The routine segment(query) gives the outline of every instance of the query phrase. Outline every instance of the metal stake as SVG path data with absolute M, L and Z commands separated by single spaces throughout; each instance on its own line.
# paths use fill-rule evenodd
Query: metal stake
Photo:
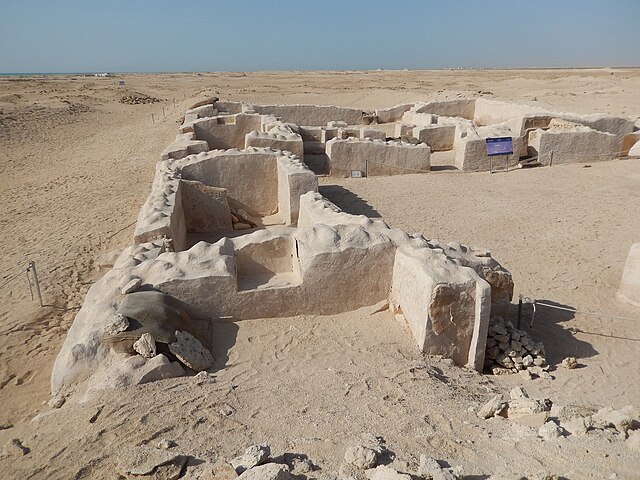
M 44 307 L 44 304 L 42 298 L 36 267 L 35 262 L 29 260 L 28 269 L 26 270 L 31 271 L 34 281 L 34 285 L 41 307 Z

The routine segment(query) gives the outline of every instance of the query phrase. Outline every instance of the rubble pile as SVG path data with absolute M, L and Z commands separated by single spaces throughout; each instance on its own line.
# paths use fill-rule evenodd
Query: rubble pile
M 161 101 L 160 99 L 144 94 L 138 93 L 134 93 L 127 95 L 123 96 L 119 101 L 120 103 L 132 105 L 157 103 Z
M 509 321 L 499 316 L 493 316 L 490 322 L 486 347 L 485 368 L 495 374 L 514 373 L 529 369 L 541 370 L 546 364 L 544 345 L 532 339 L 527 332 L 518 329 Z

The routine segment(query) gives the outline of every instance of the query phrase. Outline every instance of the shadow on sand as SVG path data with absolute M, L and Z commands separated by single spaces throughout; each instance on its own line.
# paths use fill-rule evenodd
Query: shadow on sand
M 238 327 L 234 322 L 222 322 L 213 322 L 210 329 L 210 341 L 211 351 L 214 357 L 214 364 L 212 368 L 207 371 L 214 372 L 224 369 L 226 367 L 229 360 L 229 352 L 236 342 Z
M 344 212 L 355 215 L 364 215 L 370 218 L 379 218 L 382 216 L 363 199 L 354 193 L 338 185 L 323 185 L 319 187 L 319 193 L 343 210 Z
M 523 304 L 520 329 L 528 332 L 536 340 L 544 343 L 547 363 L 551 365 L 557 365 L 566 357 L 572 356 L 578 359 L 592 357 L 598 353 L 590 343 L 576 339 L 573 330 L 562 325 L 563 322 L 567 322 L 575 317 L 575 313 L 537 304 L 533 326 L 531 322 L 534 308 L 531 304 Z M 551 300 L 539 299 L 537 301 L 558 307 L 575 309 L 571 306 L 558 303 Z M 517 325 L 518 304 L 511 306 L 510 314 L 513 324 Z

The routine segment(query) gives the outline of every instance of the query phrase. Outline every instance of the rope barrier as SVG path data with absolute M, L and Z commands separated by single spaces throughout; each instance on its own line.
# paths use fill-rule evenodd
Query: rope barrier
M 14 280 L 27 271 L 27 269 L 23 267 L 22 269 L 18 271 L 14 274 L 10 276 L 10 278 L 5 281 L 1 286 L 0 284 L 0 289 L 4 288 L 6 286 L 12 282 Z
M 14 273 L 0 285 L 0 289 L 2 289 L 18 278 L 24 273 L 26 277 L 29 288 L 32 301 L 34 300 L 34 290 L 38 298 L 39 302 L 42 307 L 44 307 L 39 281 L 36 268 L 35 262 L 29 261 L 26 267 Z
M 533 325 L 538 305 L 553 309 L 570 312 L 576 314 L 580 314 L 597 317 L 630 321 L 640 321 L 640 318 L 635 318 L 622 316 L 603 314 L 603 313 L 580 310 L 572 308 L 555 305 L 539 301 L 523 295 L 519 295 L 519 302 L 517 323 L 517 327 L 520 327 L 522 304 L 526 303 L 531 304 L 533 308 L 533 312 L 530 323 L 530 329 Z

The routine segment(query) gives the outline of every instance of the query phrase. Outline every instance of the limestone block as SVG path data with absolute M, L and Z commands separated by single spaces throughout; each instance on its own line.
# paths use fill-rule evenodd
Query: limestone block
M 324 152 L 324 145 L 328 141 L 332 139 L 337 137 L 340 138 L 338 133 L 340 129 L 336 128 L 324 127 L 321 130 L 320 139 L 319 139 L 322 144 L 322 152 Z
M 343 121 L 350 125 L 357 125 L 362 123 L 363 110 L 358 109 L 334 106 L 300 105 L 255 105 L 254 109 L 257 113 L 264 114 L 269 114 L 280 118 L 285 122 L 291 123 L 302 126 L 326 126 L 329 121 Z
M 386 140 L 386 133 L 383 131 L 375 129 L 369 128 L 361 128 L 360 131 L 360 138 L 368 138 L 382 140 Z
M 591 128 L 596 131 L 614 134 L 620 142 L 618 151 L 622 150 L 622 142 L 625 136 L 633 132 L 635 127 L 634 120 L 628 117 L 605 114 L 589 114 L 585 115 L 567 114 L 563 114 L 562 117 L 567 120 L 581 124 Z
M 298 222 L 298 218 L 300 201 L 300 196 L 308 192 L 317 192 L 318 188 L 317 177 L 297 156 L 281 154 L 277 160 L 278 190 L 278 203 L 279 213 L 282 220 L 286 225 L 294 225 Z
M 186 244 L 186 228 L 181 195 L 180 175 L 175 168 L 170 167 L 168 160 L 157 163 L 155 176 L 150 193 L 139 214 L 134 233 L 134 242 L 138 244 L 147 242 L 157 238 L 163 237 L 172 238 L 176 249 L 183 249 Z
M 337 132 L 337 129 L 327 129 L 326 127 L 316 126 L 299 126 L 299 133 L 302 138 L 304 143 L 311 142 L 323 143 L 324 141 L 322 136 L 325 131 L 329 130 Z
M 188 332 L 175 331 L 176 341 L 168 344 L 169 350 L 184 364 L 193 370 L 198 371 L 202 371 L 206 370 L 212 366 L 214 362 L 212 354 L 202 345 L 200 341 Z
M 224 188 L 209 186 L 197 181 L 181 180 L 182 203 L 185 220 L 186 228 L 188 232 L 199 232 L 203 233 L 212 232 L 228 232 L 232 230 L 231 216 L 230 209 L 227 198 L 227 190 Z
M 428 242 L 416 240 L 412 244 L 402 245 L 397 249 L 394 263 L 391 302 L 400 308 L 421 351 L 433 355 L 442 355 L 452 359 L 458 365 L 470 364 L 474 369 L 481 369 L 483 364 L 491 301 L 489 285 L 470 269 L 462 268 L 448 259 L 443 253 L 430 248 Z
M 252 131 L 261 129 L 262 125 L 262 119 L 260 115 L 256 114 L 249 114 L 239 113 L 228 116 L 220 116 L 195 120 L 192 125 L 193 132 L 195 133 L 196 139 L 206 141 L 210 149 L 230 149 L 234 148 L 243 149 L 245 146 L 245 136 Z
M 395 126 L 394 137 L 399 138 L 403 136 L 412 136 L 412 130 L 416 126 L 412 124 L 398 123 Z
M 395 122 L 400 120 L 405 112 L 411 109 L 415 104 L 413 103 L 408 103 L 395 106 L 390 108 L 384 109 L 379 109 L 375 111 L 376 116 L 379 123 L 390 123 Z
M 287 151 L 302 159 L 304 155 L 304 149 L 302 137 L 300 135 L 293 133 L 274 133 L 273 131 L 268 133 L 264 132 L 252 131 L 245 136 L 245 147 L 267 147 L 276 150 Z
M 529 115 L 543 115 L 549 112 L 541 108 L 522 104 L 509 103 L 481 98 L 475 100 L 475 109 L 472 119 L 476 125 L 490 125 L 499 124 L 515 118 L 522 117 Z
M 247 105 L 242 102 L 236 101 L 227 101 L 217 100 L 213 105 L 220 113 L 231 114 L 235 114 L 242 113 L 245 105 Z
M 390 230 L 387 224 L 381 219 L 373 219 L 369 218 L 364 215 L 354 215 L 345 213 L 341 209 L 318 193 L 309 192 L 300 197 L 300 211 L 298 223 L 298 228 L 307 228 L 317 224 L 323 224 L 333 226 L 344 224 L 357 224 L 368 230 Z M 408 240 L 408 235 L 405 234 Z
M 195 133 L 191 132 L 184 133 L 176 135 L 176 140 L 172 143 L 162 152 L 161 157 L 163 160 L 184 158 L 189 155 L 207 151 L 209 150 L 209 146 L 207 142 L 203 140 L 199 140 L 195 139 Z
M 404 113 L 402 117 L 402 122 L 406 124 L 413 124 L 419 126 L 427 126 L 432 125 L 437 123 L 437 115 L 429 113 L 416 113 L 413 109 Z
M 461 99 L 437 101 L 425 102 L 427 103 L 421 102 L 416 104 L 413 110 L 416 113 L 428 113 L 440 116 L 455 117 L 463 118 L 469 120 L 474 120 L 474 116 L 476 105 L 476 99 L 472 98 L 467 99 Z
M 619 299 L 637 307 L 640 308 L 640 242 L 639 242 L 632 245 L 629 251 L 624 268 L 620 285 L 617 294 Z
M 327 142 L 326 152 L 329 159 L 331 175 L 349 177 L 352 170 L 359 170 L 367 173 L 371 176 L 378 175 L 389 175 L 425 172 L 430 170 L 430 149 L 426 144 L 414 145 L 391 141 L 387 142 L 365 139 L 334 139 Z
M 629 156 L 636 157 L 640 157 L 640 141 L 638 141 L 631 147 L 628 153 Z
M 186 111 L 186 115 L 196 115 L 196 118 L 203 118 L 217 116 L 218 112 L 213 103 L 203 105 L 190 109 Z
M 435 125 L 433 126 L 419 126 L 413 129 L 412 135 L 420 141 L 428 145 L 431 149 L 431 151 L 441 151 L 450 150 L 453 148 L 456 126 L 452 125 Z
M 213 151 L 193 156 L 174 162 L 174 166 L 179 172 L 181 179 L 199 181 L 207 185 L 227 189 L 227 200 L 231 208 L 244 210 L 250 214 L 259 217 L 269 215 L 276 211 L 278 206 L 278 186 L 276 160 L 279 152 L 266 148 L 251 147 L 241 150 Z
M 552 157 L 553 165 L 568 163 L 582 163 L 615 159 L 619 151 L 621 142 L 615 134 L 600 132 L 584 126 L 577 126 L 570 128 L 552 128 L 548 130 L 539 129 L 529 132 L 528 143 L 531 153 L 537 154 L 540 162 L 547 165 Z
M 474 131 L 461 131 L 462 136 L 454 138 L 455 165 L 459 170 L 468 171 L 489 171 L 491 165 L 494 170 L 505 169 L 508 161 L 509 166 L 515 166 L 518 161 L 518 157 L 517 152 L 521 152 L 523 139 L 519 137 L 514 136 L 509 128 L 505 126 L 493 126 L 491 127 L 481 127 Z M 486 152 L 486 139 L 491 137 L 511 137 L 513 142 L 513 148 L 514 154 L 507 157 L 502 156 L 490 158 Z
M 624 136 L 623 141 L 621 152 L 621 155 L 627 155 L 636 156 L 640 155 L 640 130 L 628 134 Z M 629 153 L 632 148 L 634 149 L 634 153 Z

